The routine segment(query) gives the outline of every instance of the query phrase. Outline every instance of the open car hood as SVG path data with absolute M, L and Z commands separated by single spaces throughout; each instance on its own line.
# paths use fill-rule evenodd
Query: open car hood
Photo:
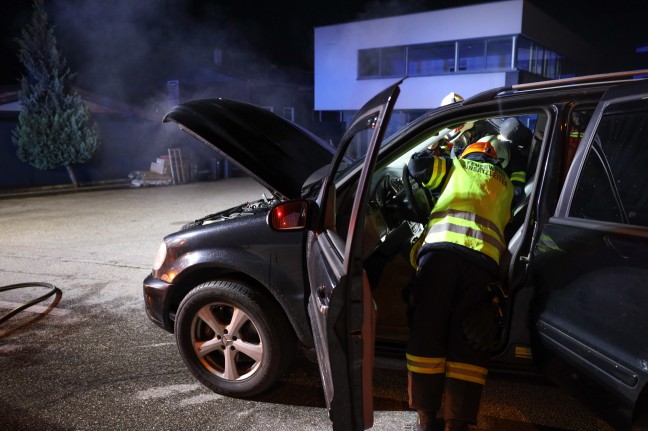
M 223 99 L 202 99 L 184 102 L 176 106 L 164 116 L 164 122 L 175 122 L 182 129 L 214 149 L 219 153 L 237 164 L 241 169 L 254 178 L 280 198 L 292 199 L 301 197 L 301 189 L 308 177 L 318 169 L 330 163 L 335 149 L 309 132 L 263 108 L 246 103 Z

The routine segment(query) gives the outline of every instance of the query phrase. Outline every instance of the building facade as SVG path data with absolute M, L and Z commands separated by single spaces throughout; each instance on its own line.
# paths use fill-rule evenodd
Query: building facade
M 505 85 L 586 74 L 596 70 L 599 57 L 594 49 L 576 35 L 525 0 L 509 0 L 399 16 L 346 23 L 315 28 L 314 39 L 314 110 L 324 116 L 338 115 L 345 121 L 375 94 L 389 85 L 405 77 L 395 112 L 405 122 L 425 111 L 438 106 L 445 95 L 452 91 L 467 97 L 491 88 Z

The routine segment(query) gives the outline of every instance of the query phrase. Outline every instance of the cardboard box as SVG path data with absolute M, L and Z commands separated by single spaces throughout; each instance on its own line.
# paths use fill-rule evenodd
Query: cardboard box
M 158 174 L 166 175 L 170 174 L 168 163 L 166 166 L 164 163 L 152 162 L 150 166 L 150 171 L 151 171 Z

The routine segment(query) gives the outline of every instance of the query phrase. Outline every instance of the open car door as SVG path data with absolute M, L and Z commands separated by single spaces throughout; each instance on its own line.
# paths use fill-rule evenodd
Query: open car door
M 343 138 L 319 198 L 319 219 L 309 233 L 307 245 L 307 264 L 311 292 L 308 307 L 327 406 L 334 430 L 350 431 L 367 429 L 373 425 L 373 405 L 372 382 L 374 334 L 374 305 L 369 284 L 363 269 L 363 251 L 362 242 L 370 181 L 391 111 L 399 91 L 399 82 L 380 93 L 368 102 L 357 114 Z M 336 181 L 343 170 L 351 175 L 346 183 L 345 195 L 354 197 L 351 213 L 344 216 L 349 228 L 337 226 Z
M 534 356 L 549 376 L 618 430 L 629 430 L 633 421 L 645 413 L 648 390 L 648 277 L 648 176 L 645 169 L 648 156 L 648 80 L 612 87 L 604 95 L 589 124 L 569 172 L 555 213 L 542 228 L 532 258 L 535 287 L 536 326 L 539 344 L 534 347 Z

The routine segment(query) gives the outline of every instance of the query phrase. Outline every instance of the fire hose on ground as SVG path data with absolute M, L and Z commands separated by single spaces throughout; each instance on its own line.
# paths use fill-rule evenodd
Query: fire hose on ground
M 4 286 L 0 286 L 0 293 L 11 290 L 33 287 L 43 287 L 49 290 L 46 293 L 15 308 L 5 315 L 0 318 L 0 324 L 1 324 L 13 317 L 20 312 L 32 306 L 41 302 L 54 295 L 63 293 L 56 286 L 50 283 L 42 282 L 27 282 Z

